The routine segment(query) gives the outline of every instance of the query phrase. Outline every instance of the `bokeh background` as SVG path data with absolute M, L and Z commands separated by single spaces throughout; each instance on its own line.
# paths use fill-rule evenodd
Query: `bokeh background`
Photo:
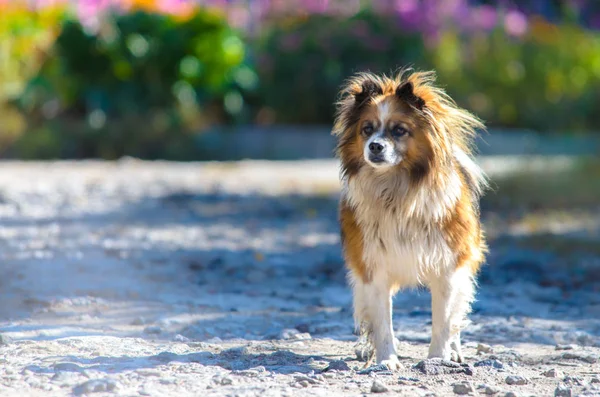
M 555 345 L 574 344 L 592 357 L 562 366 L 576 396 L 589 383 L 600 354 L 600 0 L 49 0 L 0 0 L 0 183 L 0 383 L 17 396 L 39 387 L 41 395 L 84 391 L 88 381 L 107 378 L 130 396 L 153 381 L 160 395 L 187 395 L 174 389 L 185 384 L 190 395 L 203 394 L 231 370 L 259 367 L 275 390 L 298 384 L 294 372 L 322 371 L 332 358 L 346 360 L 352 367 L 361 365 L 353 355 L 352 297 L 346 281 L 336 214 L 340 187 L 330 131 L 338 87 L 353 73 L 366 70 L 391 73 L 404 66 L 437 70 L 439 83 L 459 104 L 481 117 L 489 128 L 477 139 L 478 161 L 491 179 L 491 187 L 482 200 L 481 213 L 490 248 L 472 315 L 473 325 L 463 332 L 469 362 L 482 359 L 477 342 L 521 347 L 518 355 L 494 345 L 505 370 L 530 378 L 529 386 L 506 386 L 504 371 L 493 376 L 498 389 L 552 396 L 558 379 L 539 375 L 565 358 Z M 430 300 L 426 291 L 407 291 L 395 297 L 394 326 L 406 354 L 406 372 L 425 356 L 431 330 Z M 363 395 L 371 378 L 346 371 L 322 395 Z M 441 384 L 435 379 L 428 385 L 439 395 L 449 395 L 454 380 Z M 473 384 L 493 382 L 489 371 L 476 370 Z M 236 376 L 217 387 L 243 392 Z M 157 368 L 162 372 L 145 376 L 132 374 L 138 368 Z M 162 384 L 162 375 L 170 373 L 177 382 Z M 171 343 L 191 342 L 185 352 Z M 61 368 L 71 372 L 74 378 L 58 376 Z M 304 395 L 314 395 L 312 380 Z M 315 370 L 310 360 L 324 363 Z M 426 392 L 415 388 L 407 396 Z
M 402 66 L 437 70 L 440 82 L 459 104 L 475 112 L 493 129 L 535 130 L 541 133 L 571 135 L 600 130 L 600 4 L 592 0 L 536 0 L 508 1 L 462 0 L 437 1 L 433 0 L 86 0 L 75 1 L 43 0 L 1 1 L 0 11 L 0 155 L 12 158 L 117 158 L 127 155 L 150 159 L 161 158 L 175 160 L 227 159 L 227 155 L 217 149 L 222 132 L 257 127 L 263 132 L 274 126 L 302 126 L 302 131 L 316 131 L 305 126 L 330 126 L 336 94 L 344 79 L 356 71 L 392 72 Z M 277 157 L 277 153 L 256 153 L 247 156 Z M 302 152 L 284 156 L 302 157 Z

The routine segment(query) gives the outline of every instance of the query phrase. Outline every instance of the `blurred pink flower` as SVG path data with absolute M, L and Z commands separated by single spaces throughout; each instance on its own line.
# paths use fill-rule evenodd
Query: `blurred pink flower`
M 476 27 L 486 30 L 490 30 L 494 28 L 497 24 L 498 18 L 496 10 L 493 6 L 488 5 L 484 5 L 477 8 L 474 13 L 474 23 Z
M 504 21 L 504 26 L 505 30 L 509 35 L 516 36 L 521 36 L 526 33 L 528 25 L 527 19 L 524 14 L 516 10 L 510 10 L 506 15 Z
M 189 0 L 159 0 L 157 3 L 157 10 L 162 13 L 180 16 L 185 16 L 192 12 L 194 6 L 193 1 Z
M 103 14 L 107 12 L 113 5 L 116 5 L 114 0 L 79 0 L 77 3 L 77 12 L 78 18 L 83 26 L 93 31 L 97 31 L 100 25 L 100 20 Z

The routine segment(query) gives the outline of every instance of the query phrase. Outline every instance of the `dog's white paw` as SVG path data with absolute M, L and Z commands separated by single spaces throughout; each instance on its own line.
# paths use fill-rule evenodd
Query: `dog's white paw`
M 461 351 L 461 347 L 460 342 L 455 342 L 455 341 L 450 344 L 451 351 L 450 356 L 451 361 L 457 362 L 458 363 L 462 363 L 464 362 L 464 358 Z
M 402 366 L 397 357 L 398 356 L 390 356 L 387 360 L 382 360 L 379 364 L 386 366 L 388 369 L 394 371 L 399 370 L 403 367 Z

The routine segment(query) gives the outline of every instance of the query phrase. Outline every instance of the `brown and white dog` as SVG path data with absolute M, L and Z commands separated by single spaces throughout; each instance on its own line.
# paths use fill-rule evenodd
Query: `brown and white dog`
M 333 131 L 338 139 L 337 154 L 341 162 L 342 193 L 340 205 L 341 232 L 345 258 L 353 291 L 355 325 L 375 349 L 377 363 L 393 369 L 399 368 L 392 323 L 392 297 L 401 288 L 425 285 L 432 291 L 432 334 L 428 357 L 462 362 L 460 333 L 466 322 L 474 296 L 475 276 L 486 252 L 486 246 L 479 219 L 479 197 L 487 182 L 482 172 L 472 159 L 471 144 L 476 130 L 484 126 L 475 116 L 457 106 L 444 91 L 434 86 L 435 74 L 431 72 L 416 72 L 411 74 L 401 73 L 394 78 L 363 73 L 352 78 L 342 90 Z

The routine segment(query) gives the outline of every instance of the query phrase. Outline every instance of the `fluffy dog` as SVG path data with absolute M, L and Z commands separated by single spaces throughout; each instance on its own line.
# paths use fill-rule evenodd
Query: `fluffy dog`
M 393 78 L 362 73 L 349 80 L 341 92 L 333 132 L 337 139 L 337 155 L 341 162 L 342 194 L 340 204 L 340 218 L 342 242 L 349 280 L 353 290 L 355 325 L 375 350 L 376 361 L 392 369 L 399 368 L 392 323 L 392 297 L 401 288 L 425 285 L 432 291 L 432 334 L 428 357 L 462 362 L 460 332 L 466 323 L 475 288 L 474 278 L 485 256 L 486 246 L 479 219 L 479 198 L 486 183 L 484 175 L 472 159 L 471 144 L 477 129 L 483 128 L 483 124 L 473 115 L 462 109 L 442 90 L 434 86 L 435 74 L 431 72 L 403 72 Z

